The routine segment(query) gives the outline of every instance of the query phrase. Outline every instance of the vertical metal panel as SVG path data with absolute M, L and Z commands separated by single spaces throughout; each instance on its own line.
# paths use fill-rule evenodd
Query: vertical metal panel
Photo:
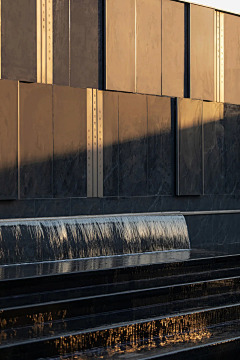
M 92 89 L 87 88 L 87 93 L 87 142 L 87 196 L 92 198 L 93 194 L 93 186 L 92 188 L 93 182 L 93 176 L 92 172 L 93 160 L 93 137 L 92 118 L 93 108 Z
M 2 11 L 2 5 L 1 0 L 0 1 L 0 80 L 1 78 L 1 67 L 2 69 L 1 60 L 2 50 L 2 46 L 1 41 L 2 43 L 1 39 L 2 29 L 1 23 Z
M 98 182 L 97 178 L 98 174 L 98 146 L 97 142 L 98 138 L 98 133 L 97 114 L 97 90 L 95 89 L 93 89 L 93 105 L 92 103 L 93 108 L 92 112 L 93 116 L 92 115 L 93 123 L 93 197 L 97 197 L 98 187 Z
M 176 195 L 179 196 L 180 194 L 180 184 L 179 186 L 180 179 L 180 175 L 179 171 L 180 165 L 179 167 L 180 156 L 179 139 L 179 102 L 179 100 L 181 99 L 177 98 L 176 103 L 176 110 L 177 108 L 176 115 Z
M 46 74 L 46 53 L 47 49 L 46 48 L 46 0 L 42 0 L 42 53 L 42 58 L 41 62 L 42 72 L 42 83 L 46 83 Z
M 222 102 L 224 102 L 224 13 L 220 13 L 220 97 L 219 101 Z
M 162 95 L 184 97 L 184 46 L 185 48 L 184 39 L 184 4 L 168 0 L 162 0 Z
M 99 91 L 97 92 L 98 112 L 98 197 L 103 197 L 103 91 Z
M 224 62 L 225 73 L 224 78 L 224 90 L 225 94 L 224 97 L 224 101 L 228 103 L 240 104 L 240 17 L 228 14 L 224 14 L 224 55 L 225 53 Z
M 106 0 L 106 89 L 111 90 L 116 90 L 134 92 L 135 90 L 135 0 Z
M 212 101 L 214 100 L 214 20 L 215 10 L 191 4 L 191 21 L 190 26 L 191 36 L 190 43 L 191 61 L 190 65 L 191 83 L 191 90 L 190 97 L 196 99 L 200 99 Z
M 47 0 L 47 4 L 46 29 L 47 53 L 46 55 L 47 59 L 46 62 L 47 64 L 47 84 L 52 84 L 53 80 L 53 4 L 52 0 Z
M 161 4 L 162 0 L 136 0 L 136 47 L 135 45 L 136 53 L 136 92 L 150 94 L 161 95 L 161 34 L 162 30 L 161 17 Z
M 36 14 L 37 20 L 36 18 L 37 30 L 37 82 L 40 83 L 42 82 L 42 0 L 37 0 L 36 7 Z

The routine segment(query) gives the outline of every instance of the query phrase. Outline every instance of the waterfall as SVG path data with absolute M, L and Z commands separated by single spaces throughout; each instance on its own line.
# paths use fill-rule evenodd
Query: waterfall
M 165 250 L 189 249 L 190 245 L 187 227 L 184 217 L 180 215 L 135 214 L 137 215 L 100 216 L 85 217 L 15 220 L 0 221 L 0 264 L 53 260 L 57 260 L 127 254 L 141 253 Z

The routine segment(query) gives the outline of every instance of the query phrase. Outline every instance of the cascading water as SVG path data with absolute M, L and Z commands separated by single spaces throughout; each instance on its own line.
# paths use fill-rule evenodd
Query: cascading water
M 52 219 L 37 219 L 0 221 L 0 264 L 53 260 L 57 260 L 127 254 L 150 252 L 164 250 L 189 249 L 190 245 L 187 227 L 184 217 L 181 215 L 132 215 L 93 217 L 83 217 Z

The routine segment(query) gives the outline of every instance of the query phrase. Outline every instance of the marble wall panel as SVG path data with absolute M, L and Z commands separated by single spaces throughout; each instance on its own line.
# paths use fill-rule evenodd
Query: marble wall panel
M 161 5 L 162 0 L 137 0 L 136 3 L 136 72 L 136 92 L 140 93 L 144 93 L 157 95 L 161 95 L 161 31 L 162 27 L 161 20 Z
M 119 196 L 126 196 L 147 195 L 147 99 L 145 95 L 121 93 L 119 95 Z
M 135 0 L 106 0 L 106 89 L 111 90 L 116 90 L 134 92 L 135 90 Z
M 224 17 L 224 101 L 230 103 L 236 104 L 240 104 L 240 17 L 235 15 L 225 14 Z
M 104 188 L 103 192 L 104 196 L 118 196 L 119 176 L 119 149 L 118 138 L 119 134 L 118 127 L 118 100 L 119 94 L 116 92 L 103 92 L 103 114 L 104 118 L 103 125 L 103 135 L 104 133 L 103 142 L 104 151 L 103 158 L 103 184 Z
M 190 97 L 193 98 L 214 101 L 214 17 L 215 11 L 209 8 L 191 4 L 190 7 Z
M 162 95 L 183 97 L 184 95 L 184 22 L 184 4 L 168 0 L 162 0 Z
M 167 97 L 147 96 L 148 106 L 148 195 L 173 195 L 174 191 L 174 169 L 173 146 L 174 132 L 172 127 L 171 114 L 171 98 Z
M 5 79 L 20 80 L 34 82 L 36 81 L 36 5 L 36 1 L 28 0 L 1 0 L 1 66 L 2 78 Z
M 71 86 L 85 88 L 89 87 L 92 88 L 98 88 L 98 81 L 99 71 L 98 67 L 99 53 L 99 28 L 98 5 L 98 0 L 71 0 L 70 5 L 70 14 L 71 18 L 70 31 L 70 81 Z
M 20 194 L 21 198 L 31 198 L 52 197 L 52 190 L 53 184 L 52 179 L 53 165 L 53 135 L 52 112 L 52 85 L 37 84 L 19 83 L 19 95 L 20 99 L 19 110 L 20 116 L 19 125 L 20 172 Z
M 177 163 L 178 167 L 177 172 L 177 195 L 201 195 L 203 192 L 203 174 L 202 151 L 202 101 L 189 99 L 178 99 L 177 133 L 178 146 L 177 147 Z
M 1 80 L 0 83 L 0 199 L 15 199 L 18 195 L 18 83 L 14 81 Z
M 68 87 L 53 85 L 53 108 L 54 130 L 54 152 L 53 175 L 53 184 L 54 196 L 59 197 L 77 197 L 86 196 L 87 186 L 87 158 L 86 143 L 87 139 L 86 118 L 86 90 L 77 88 Z
M 240 145 L 239 141 L 240 137 L 240 105 L 224 104 L 224 119 L 222 123 L 224 130 L 224 148 L 225 174 L 224 172 L 225 180 L 225 194 L 240 195 L 240 169 L 239 165 L 240 153 Z
M 213 216 L 211 215 L 195 215 L 191 216 L 185 216 L 185 219 L 187 224 L 191 248 L 202 248 L 206 249 L 208 246 L 212 244 L 213 234 Z
M 204 145 L 204 194 L 224 194 L 225 191 L 224 186 L 225 188 L 224 159 L 224 135 L 225 133 L 223 123 L 223 103 L 207 102 L 203 102 L 203 123 Z
M 53 83 L 60 85 L 69 85 L 69 0 L 54 0 L 53 3 L 53 57 L 54 61 L 53 72 Z

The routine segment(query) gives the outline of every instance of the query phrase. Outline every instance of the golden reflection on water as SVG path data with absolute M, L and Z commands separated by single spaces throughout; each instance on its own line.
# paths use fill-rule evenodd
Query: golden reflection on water
M 189 315 L 148 322 L 141 324 L 135 324 L 124 327 L 99 331 L 91 333 L 81 334 L 75 336 L 63 337 L 54 341 L 55 347 L 60 355 L 76 352 L 83 352 L 89 349 L 104 348 L 104 352 L 109 358 L 116 354 L 133 353 L 143 350 L 151 350 L 157 347 L 162 347 L 179 343 L 193 342 L 194 343 L 210 338 L 211 334 L 207 327 L 208 320 L 199 314 L 193 314 Z M 70 358 L 73 359 L 85 359 L 85 356 L 80 354 Z M 93 353 L 90 357 L 96 357 Z M 99 352 L 96 356 L 99 357 Z

